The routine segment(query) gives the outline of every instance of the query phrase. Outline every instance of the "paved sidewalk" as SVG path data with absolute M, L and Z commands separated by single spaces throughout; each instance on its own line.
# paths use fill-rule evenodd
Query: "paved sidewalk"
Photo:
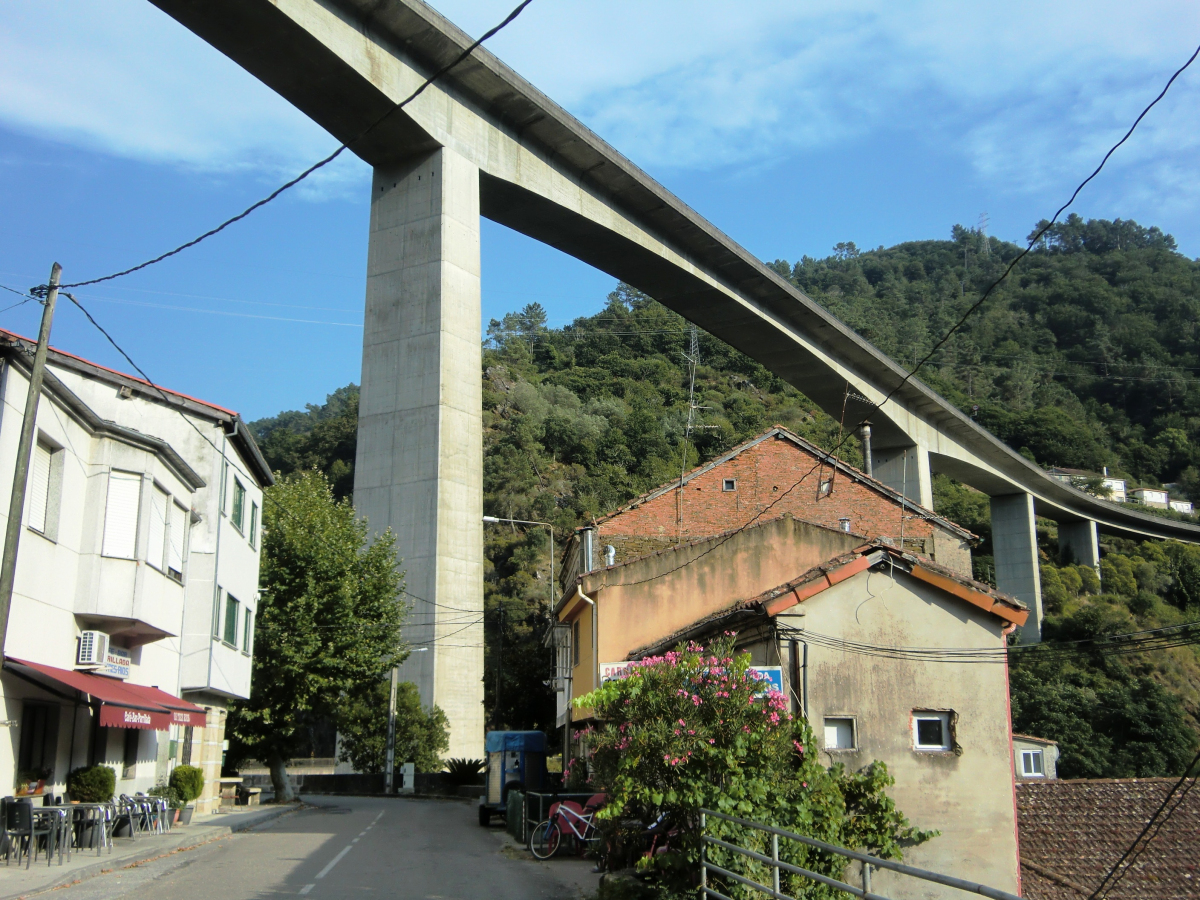
M 135 839 L 115 838 L 112 852 L 104 851 L 98 857 L 95 850 L 84 849 L 73 851 L 70 861 L 60 866 L 56 855 L 52 865 L 47 866 L 45 856 L 41 854 L 31 868 L 25 869 L 24 859 L 19 869 L 14 860 L 10 866 L 0 865 L 0 900 L 14 900 L 91 878 L 106 872 L 133 866 L 167 855 L 192 848 L 275 819 L 299 808 L 298 803 L 235 812 L 194 817 L 190 826 L 176 826 L 166 835 L 142 835 Z

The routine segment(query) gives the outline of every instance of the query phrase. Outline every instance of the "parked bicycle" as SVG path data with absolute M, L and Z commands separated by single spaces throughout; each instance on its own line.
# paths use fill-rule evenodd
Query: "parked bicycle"
M 605 801 L 605 794 L 596 794 L 583 807 L 572 801 L 560 801 L 550 807 L 548 818 L 534 827 L 529 838 L 529 848 L 534 857 L 540 860 L 550 859 L 558 852 L 565 840 L 574 840 L 578 852 L 599 850 L 600 836 L 595 821 L 595 814 Z

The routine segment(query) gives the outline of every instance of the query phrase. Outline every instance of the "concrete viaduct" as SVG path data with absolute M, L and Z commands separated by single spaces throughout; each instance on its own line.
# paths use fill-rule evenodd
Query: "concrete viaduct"
M 403 676 L 418 682 L 424 702 L 438 702 L 452 721 L 450 756 L 482 756 L 482 623 L 483 570 L 480 339 L 480 215 L 510 227 L 630 283 L 776 372 L 833 415 L 840 415 L 845 386 L 877 403 L 905 378 L 903 369 L 798 291 L 482 47 L 403 110 L 350 146 L 373 170 L 355 503 L 375 529 L 393 528 L 416 607 L 407 638 L 430 647 L 409 659 Z M 471 38 L 419 0 L 150 0 L 157 6 L 263 81 L 339 139 L 349 142 L 470 44 Z M 871 416 L 876 477 L 931 507 L 931 472 L 945 473 L 991 495 L 997 585 L 1041 611 L 1034 515 L 1053 518 L 1078 561 L 1098 566 L 1097 528 L 1115 535 L 1200 541 L 1200 528 L 1099 500 L 1050 478 L 915 378 Z M 852 402 L 846 420 L 858 421 L 869 406 Z

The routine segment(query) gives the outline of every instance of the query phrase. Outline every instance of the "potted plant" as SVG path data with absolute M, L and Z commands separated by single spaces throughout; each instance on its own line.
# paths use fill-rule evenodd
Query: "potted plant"
M 67 790 L 72 800 L 84 802 L 107 802 L 112 799 L 116 784 L 116 773 L 113 768 L 102 765 L 77 768 L 69 773 L 67 781 Z
M 172 823 L 178 822 L 180 818 L 180 812 L 185 805 L 176 789 L 169 784 L 156 786 L 148 791 L 149 796 L 163 797 L 167 802 L 170 812 L 170 819 Z
M 187 765 L 178 765 L 171 773 L 169 787 L 174 790 L 182 804 L 179 821 L 183 826 L 190 824 L 194 809 L 192 802 L 200 796 L 203 791 L 205 782 L 202 770 L 198 767 Z

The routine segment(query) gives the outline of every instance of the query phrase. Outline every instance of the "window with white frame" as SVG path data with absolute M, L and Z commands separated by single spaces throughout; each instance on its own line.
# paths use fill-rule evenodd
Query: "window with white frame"
M 166 573 L 177 582 L 182 582 L 184 560 L 186 555 L 187 531 L 189 514 L 187 509 L 177 503 L 171 503 L 169 510 Z
M 151 493 L 151 503 L 148 546 L 146 559 L 149 564 L 160 571 L 165 571 L 167 551 L 167 537 L 169 522 L 169 509 L 172 505 L 170 495 L 155 483 Z
M 105 511 L 102 551 L 103 556 L 125 559 L 136 559 L 138 524 L 142 478 L 141 474 L 110 470 Z
M 915 710 L 912 717 L 913 741 L 914 749 L 923 750 L 943 751 L 951 749 L 950 712 Z
M 244 617 L 242 637 L 242 651 L 247 654 L 251 652 L 252 638 L 253 614 L 251 610 L 247 607 L 244 611 Z
M 232 508 L 230 518 L 233 525 L 239 532 L 243 531 L 245 511 L 246 489 L 235 476 L 233 480 L 233 491 Z
M 855 749 L 855 720 L 851 717 L 825 717 L 824 722 L 824 745 L 826 750 L 850 750 Z
M 736 478 L 725 478 L 722 482 L 722 488 L 723 492 L 735 492 L 737 489 L 737 482 Z
M 257 549 L 257 535 L 259 508 L 257 502 L 251 502 L 248 538 L 251 547 Z
M 225 643 L 236 648 L 238 632 L 238 623 L 240 603 L 234 596 L 226 592 L 225 615 L 223 638 Z
M 29 500 L 27 524 L 29 528 L 46 536 L 49 517 L 50 492 L 53 450 L 46 444 L 39 442 L 34 447 L 31 479 L 29 485 Z
M 1038 749 L 1021 751 L 1021 772 L 1023 777 L 1045 777 L 1043 750 Z

